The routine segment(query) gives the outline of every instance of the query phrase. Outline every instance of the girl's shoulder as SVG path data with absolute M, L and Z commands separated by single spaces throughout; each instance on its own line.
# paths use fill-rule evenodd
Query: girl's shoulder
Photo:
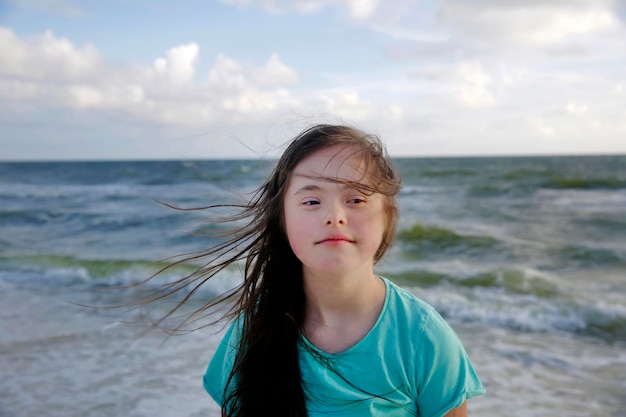
M 387 296 L 384 321 L 396 328 L 399 333 L 406 332 L 415 336 L 425 333 L 431 336 L 435 336 L 441 333 L 448 333 L 450 329 L 448 324 L 434 307 L 425 301 L 419 298 L 407 289 L 399 286 L 388 279 L 382 277 L 387 286 Z
M 381 277 L 385 283 L 387 288 L 387 297 L 386 304 L 391 313 L 401 313 L 405 312 L 412 315 L 418 314 L 420 316 L 429 316 L 433 314 L 438 315 L 438 314 L 434 307 L 418 297 L 407 289 L 403 288 L 388 279 L 384 277 Z

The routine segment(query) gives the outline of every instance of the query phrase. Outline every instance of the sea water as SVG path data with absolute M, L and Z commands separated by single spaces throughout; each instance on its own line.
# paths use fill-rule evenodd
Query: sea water
M 377 270 L 434 306 L 458 332 L 488 392 L 468 403 L 471 416 L 626 416 L 626 156 L 588 156 L 584 157 L 450 158 L 395 159 L 404 181 L 399 199 L 401 216 L 396 242 Z M 202 376 L 223 331 L 223 322 L 180 336 L 170 336 L 157 331 L 148 332 L 137 310 L 83 307 L 122 304 L 133 297 L 133 289 L 119 291 L 118 286 L 137 283 L 173 261 L 172 256 L 200 250 L 215 242 L 207 233 L 225 227 L 210 221 L 207 212 L 173 210 L 161 201 L 185 208 L 240 202 L 258 187 L 273 167 L 273 161 L 233 161 L 74 162 L 0 163 L 0 416 L 138 416 L 219 416 L 219 410 L 201 387 Z M 192 304 L 208 300 L 239 282 L 237 267 L 201 287 Z M 162 283 L 190 272 L 193 264 L 171 269 L 158 278 Z M 147 313 L 159 315 L 169 304 L 160 303 Z

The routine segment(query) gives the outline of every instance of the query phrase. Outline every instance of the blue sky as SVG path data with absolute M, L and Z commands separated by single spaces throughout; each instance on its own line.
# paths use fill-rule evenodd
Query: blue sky
M 626 4 L 618 0 L 539 0 L 517 1 L 468 0 L 260 0 L 186 1 L 7 0 L 0 2 L 0 160 L 257 158 L 277 155 L 284 143 L 302 128 L 318 122 L 347 123 L 381 135 L 393 156 L 507 155 L 626 153 Z

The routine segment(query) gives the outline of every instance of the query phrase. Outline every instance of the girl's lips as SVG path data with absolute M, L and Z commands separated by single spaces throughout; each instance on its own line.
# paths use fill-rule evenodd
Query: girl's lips
M 318 242 L 317 243 L 319 244 L 336 245 L 340 244 L 344 242 L 350 243 L 354 243 L 354 241 L 343 235 L 330 235 Z

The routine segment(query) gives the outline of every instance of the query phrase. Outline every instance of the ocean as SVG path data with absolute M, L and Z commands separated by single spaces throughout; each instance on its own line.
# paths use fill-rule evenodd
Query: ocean
M 626 156 L 580 156 L 574 157 L 416 158 L 394 160 L 404 180 L 399 200 L 402 215 L 395 244 L 376 270 L 432 305 L 448 320 L 463 342 L 488 392 L 469 402 L 470 416 L 626 416 Z M 186 208 L 233 202 L 257 188 L 272 169 L 272 160 L 0 163 L 0 417 L 81 416 L 167 417 L 219 416 L 218 409 L 202 388 L 201 379 L 225 325 L 218 324 L 176 337 L 150 330 L 141 316 L 161 313 L 167 305 L 156 305 L 149 311 L 84 307 L 122 304 L 136 293 L 116 287 L 138 283 L 171 261 L 172 256 L 204 249 L 213 242 L 206 234 L 222 226 L 209 222 L 207 212 L 174 210 L 160 201 Z M 239 281 L 236 267 L 207 283 L 196 296 L 198 301 L 210 299 Z M 173 279 L 191 269 L 183 265 L 166 272 L 159 280 Z

